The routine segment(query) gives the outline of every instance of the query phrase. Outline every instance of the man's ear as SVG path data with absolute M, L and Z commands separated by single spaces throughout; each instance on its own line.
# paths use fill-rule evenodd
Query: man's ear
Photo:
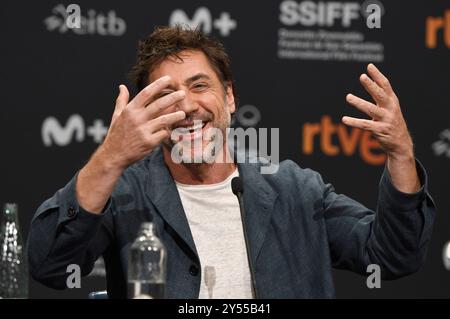
M 226 93 L 226 97 L 227 105 L 229 108 L 231 114 L 234 114 L 236 110 L 235 99 L 234 100 L 233 88 L 231 83 L 228 83 L 227 86 Z

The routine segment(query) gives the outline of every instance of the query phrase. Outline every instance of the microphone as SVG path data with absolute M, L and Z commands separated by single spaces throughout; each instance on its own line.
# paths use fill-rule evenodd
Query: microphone
M 241 177 L 234 177 L 231 182 L 231 185 L 233 194 L 237 196 L 239 204 L 242 224 L 245 243 L 247 251 L 247 256 L 251 278 L 252 284 L 252 288 L 255 298 L 255 299 L 259 299 L 258 291 L 256 286 L 255 273 L 251 256 L 250 245 L 249 245 L 247 233 L 245 225 L 245 212 L 242 195 L 243 195 L 243 183 Z

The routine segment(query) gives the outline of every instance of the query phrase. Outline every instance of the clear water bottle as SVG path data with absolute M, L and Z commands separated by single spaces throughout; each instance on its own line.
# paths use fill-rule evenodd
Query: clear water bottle
M 1 218 L 0 237 L 0 298 L 28 298 L 28 269 L 22 237 L 20 232 L 18 216 L 18 208 L 17 204 L 7 203 L 4 206 Z
M 146 222 L 142 224 L 136 239 L 129 250 L 128 269 L 128 297 L 132 299 L 161 299 L 165 298 L 166 266 L 166 250 L 160 239 L 156 236 L 154 224 L 150 222 Z

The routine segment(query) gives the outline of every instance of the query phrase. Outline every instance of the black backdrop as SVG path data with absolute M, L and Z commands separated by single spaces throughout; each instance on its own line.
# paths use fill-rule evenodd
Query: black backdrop
M 310 128 L 328 118 L 337 126 L 342 115 L 361 115 L 346 104 L 344 97 L 348 91 L 367 98 L 357 80 L 368 62 L 375 62 L 390 79 L 399 98 L 416 145 L 416 154 L 428 170 L 432 194 L 438 206 L 436 225 L 426 264 L 417 274 L 392 282 L 383 281 L 381 289 L 367 289 L 366 278 L 344 271 L 334 271 L 338 297 L 450 297 L 450 272 L 445 269 L 442 260 L 443 245 L 450 240 L 450 124 L 449 120 L 450 46 L 450 14 L 445 18 L 446 10 L 450 10 L 450 2 L 442 0 L 342 2 L 337 12 L 351 11 L 353 18 L 326 20 L 302 13 L 299 8 L 318 8 L 316 12 L 328 12 L 330 1 L 317 1 L 238 1 L 77 1 L 82 15 L 87 18 L 88 29 L 74 30 L 65 28 L 62 13 L 70 2 L 62 0 L 31 1 L 27 2 L 4 0 L 0 10 L 0 71 L 1 117 L 0 136 L 2 140 L 0 202 L 13 201 L 19 203 L 22 231 L 27 235 L 32 215 L 41 202 L 65 184 L 86 161 L 97 146 L 110 119 L 119 84 L 124 83 L 133 88 L 126 76 L 135 60 L 137 40 L 153 30 L 154 26 L 184 21 L 173 11 L 181 9 L 185 16 L 222 41 L 230 53 L 240 99 L 241 113 L 236 117 L 236 126 L 280 127 L 280 159 L 293 158 L 301 167 L 310 167 L 321 172 L 325 180 L 334 184 L 337 190 L 358 200 L 371 208 L 375 207 L 378 183 L 383 167 L 380 155 L 369 136 L 359 137 L 354 146 L 342 135 L 332 134 L 331 145 L 326 145 L 327 133 L 322 124 L 322 141 L 318 134 L 311 140 L 307 137 Z M 92 276 L 82 281 L 82 288 L 58 292 L 31 281 L 30 297 L 86 297 L 88 291 L 104 289 L 104 278 Z M 369 2 L 384 6 L 380 29 L 368 27 L 362 11 Z M 435 24 L 443 26 L 434 31 Z

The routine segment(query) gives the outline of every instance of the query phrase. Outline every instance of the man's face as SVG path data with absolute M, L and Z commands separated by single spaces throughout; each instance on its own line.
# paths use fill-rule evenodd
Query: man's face
M 149 81 L 152 82 L 161 77 L 167 75 L 171 77 L 171 85 L 161 92 L 161 96 L 177 90 L 183 90 L 187 96 L 180 102 L 170 107 L 163 112 L 165 114 L 180 110 L 186 112 L 186 119 L 174 125 L 171 129 L 184 128 L 176 130 L 176 134 L 171 135 L 177 137 L 167 141 L 163 144 L 171 150 L 179 142 L 184 154 L 190 153 L 191 158 L 196 158 L 198 163 L 198 155 L 202 156 L 204 148 L 218 137 L 207 133 L 215 132 L 210 128 L 216 128 L 221 132 L 225 146 L 226 130 L 230 126 L 231 115 L 235 110 L 235 104 L 231 85 L 226 90 L 214 70 L 210 65 L 204 53 L 200 51 L 182 51 L 179 55 L 182 61 L 175 57 L 171 57 L 165 60 L 156 67 L 150 75 Z M 194 125 L 201 122 L 202 126 Z

